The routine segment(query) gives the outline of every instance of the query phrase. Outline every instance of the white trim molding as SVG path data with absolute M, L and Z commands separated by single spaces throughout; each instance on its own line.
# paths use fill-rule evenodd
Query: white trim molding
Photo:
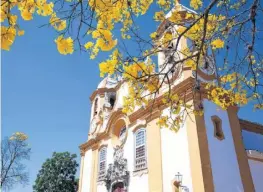
M 253 160 L 262 161 L 263 163 L 263 153 L 255 150 L 246 150 L 248 158 Z

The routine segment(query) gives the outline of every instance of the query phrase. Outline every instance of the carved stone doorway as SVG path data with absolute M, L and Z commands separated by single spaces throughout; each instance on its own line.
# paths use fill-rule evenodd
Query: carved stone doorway
M 112 191 L 110 192 L 127 192 L 127 190 L 126 190 L 123 182 L 119 182 L 115 183 L 112 187 Z

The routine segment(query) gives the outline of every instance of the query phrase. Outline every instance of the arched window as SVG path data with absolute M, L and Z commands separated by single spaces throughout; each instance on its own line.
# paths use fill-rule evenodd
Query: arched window
M 97 111 L 98 103 L 98 98 L 96 98 L 94 104 L 94 109 L 93 116 L 97 115 Z
M 106 161 L 107 149 L 106 147 L 102 147 L 99 152 L 99 166 L 98 175 L 98 179 L 99 181 L 104 179 L 104 177 L 106 173 Z
M 146 131 L 143 127 L 135 132 L 135 171 L 141 170 L 146 168 L 147 167 L 146 154 Z
M 116 95 L 114 94 L 112 94 L 109 99 L 109 101 L 111 108 L 113 108 L 115 103 L 116 97 Z

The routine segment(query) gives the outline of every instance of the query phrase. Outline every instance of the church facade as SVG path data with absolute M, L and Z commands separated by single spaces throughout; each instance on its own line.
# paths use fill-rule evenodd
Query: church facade
M 169 85 L 164 85 L 156 99 L 156 105 L 146 108 L 138 106 L 134 112 L 127 114 L 122 113 L 123 97 L 128 94 L 128 86 L 125 81 L 116 81 L 108 77 L 104 78 L 90 97 L 92 104 L 88 140 L 80 146 L 81 154 L 81 164 L 80 171 L 79 192 L 172 192 L 176 191 L 195 192 L 242 192 L 259 192 L 263 191 L 263 126 L 238 118 L 238 107 L 234 106 L 230 107 L 226 110 L 222 110 L 207 98 L 203 97 L 196 98 L 193 93 L 197 75 L 199 80 L 203 82 L 212 81 L 216 78 L 213 69 L 212 61 L 207 69 L 198 68 L 195 75 L 189 67 L 181 64 L 176 73 L 171 74 L 172 92 L 184 96 L 187 103 L 202 104 L 204 112 L 203 116 L 191 114 L 186 116 L 184 122 L 177 133 L 169 129 L 157 125 L 158 118 L 164 113 L 169 113 L 169 109 L 160 102 Z M 158 56 L 158 65 L 161 70 L 167 58 L 167 52 L 160 52 Z M 161 33 L 165 30 L 170 30 L 173 34 L 173 28 L 167 29 L 165 21 L 159 28 L 157 32 Z M 186 39 L 180 41 L 179 49 L 187 46 Z M 190 10 L 182 6 L 180 8 L 182 12 Z M 253 141 L 254 146 L 250 146 L 250 141 Z

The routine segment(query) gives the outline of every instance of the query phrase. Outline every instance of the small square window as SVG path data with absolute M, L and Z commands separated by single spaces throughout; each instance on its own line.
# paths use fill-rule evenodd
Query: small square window
M 218 140 L 222 140 L 225 139 L 224 134 L 222 128 L 222 120 L 217 116 L 212 116 L 211 119 L 213 123 L 214 127 L 214 135 Z

